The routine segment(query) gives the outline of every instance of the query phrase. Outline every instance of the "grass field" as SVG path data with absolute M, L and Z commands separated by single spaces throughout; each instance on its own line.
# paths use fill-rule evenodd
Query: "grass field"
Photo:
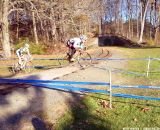
M 58 122 L 56 126 L 56 130 L 128 130 L 132 129 L 136 130 L 153 129 L 157 130 L 160 129 L 160 101 L 154 101 L 140 100 L 123 98 L 113 97 L 113 109 L 109 109 L 109 97 L 105 95 L 97 94 L 89 94 L 81 99 L 78 104 L 71 107 L 65 115 Z M 130 80 L 130 84 L 143 85 L 155 85 L 160 86 L 160 61 L 151 61 L 151 73 L 149 73 L 149 77 L 144 76 L 140 77 L 135 75 L 123 74 L 122 75 L 123 78 L 127 78 Z M 115 48 L 120 50 L 126 57 L 131 58 L 149 58 L 147 57 L 155 58 L 160 57 L 160 48 L 135 49 L 121 48 Z M 160 90 L 133 89 L 118 89 L 113 91 L 118 94 L 118 92 L 123 93 L 139 95 L 145 96 L 160 97 Z M 126 70 L 141 73 L 146 74 L 147 65 L 148 61 L 142 61 L 136 60 L 138 61 L 128 61 L 128 64 Z
M 65 60 L 63 61 L 62 59 L 61 61 L 55 60 L 51 60 L 53 58 L 62 58 L 66 55 L 63 54 L 59 54 L 61 55 L 33 55 L 34 60 L 32 61 L 34 66 L 34 70 L 31 73 L 42 71 L 50 69 L 55 69 L 53 68 L 61 67 L 61 65 L 59 64 L 65 65 L 67 61 Z M 0 60 L 0 65 L 1 63 L 0 70 L 0 76 L 3 77 L 12 75 L 13 74 L 9 71 L 9 67 L 13 66 L 15 62 L 16 64 L 18 61 L 18 59 L 17 58 L 13 57 L 14 58 L 16 59 L 8 60 Z M 49 60 L 39 60 L 41 59 L 45 58 L 43 59 L 48 58 Z M 23 73 L 24 72 L 20 73 L 17 75 L 22 75 Z
M 149 48 L 137 49 L 139 48 L 135 49 L 131 49 L 123 48 L 122 50 L 126 53 L 129 58 L 150 58 L 148 57 L 153 58 L 160 58 L 160 48 Z M 148 60 L 130 60 L 128 63 L 128 70 L 144 74 L 146 74 L 147 70 L 148 62 Z M 156 79 L 160 77 L 160 60 L 151 60 L 150 65 L 149 78 Z
M 153 101 L 147 101 L 128 99 L 118 98 L 114 98 L 113 101 L 113 109 L 109 109 L 108 107 L 104 107 L 101 102 L 103 101 L 107 104 L 109 103 L 109 99 L 110 98 L 105 95 L 94 94 L 86 96 L 84 99 L 81 100 L 79 104 L 75 106 L 70 109 L 67 114 L 65 114 L 63 118 L 59 120 L 59 124 L 57 124 L 56 129 L 59 130 L 123 130 L 123 128 L 138 128 L 141 130 L 145 128 L 153 128 L 160 127 L 160 106 L 159 102 Z

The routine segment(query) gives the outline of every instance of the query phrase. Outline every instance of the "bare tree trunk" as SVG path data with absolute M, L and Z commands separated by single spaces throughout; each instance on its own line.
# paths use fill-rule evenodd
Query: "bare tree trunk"
M 99 25 L 99 34 L 102 35 L 103 35 L 103 0 L 100 0 L 100 12 Z
M 155 33 L 155 37 L 154 41 L 157 46 L 158 42 L 158 38 L 159 28 L 158 26 L 155 30 L 156 32 Z
M 159 37 L 158 39 L 159 32 L 160 20 L 160 8 L 159 6 L 158 14 L 158 16 L 156 11 L 157 7 L 157 1 L 155 0 L 154 6 L 155 20 L 155 26 L 156 24 L 155 32 L 155 36 L 154 41 L 157 46 L 158 44 Z M 156 20 L 157 20 L 157 21 L 156 22 Z
M 145 9 L 141 23 L 141 30 L 140 37 L 138 43 L 142 43 L 143 39 L 143 37 L 144 25 L 146 16 L 147 8 L 149 4 L 149 0 L 147 0 L 147 5 L 146 3 Z M 141 4 L 141 6 L 142 6 L 142 5 Z
M 125 35 L 124 31 L 123 20 L 121 22 L 121 31 L 123 37 Z
M 129 39 L 131 36 L 131 21 L 129 16 L 129 24 L 128 25 L 129 29 L 128 32 L 129 30 L 128 35 Z
M 99 33 L 101 36 L 102 32 L 102 18 L 100 18 L 99 23 Z
M 33 10 L 32 12 L 33 27 L 34 33 L 35 42 L 38 46 L 38 43 L 39 45 L 37 32 L 36 23 L 35 14 Z
M 122 2 L 121 5 L 121 31 L 123 37 L 125 35 L 123 23 L 123 8 L 122 10 L 123 6 L 123 0 L 120 2 Z
M 48 33 L 48 28 L 47 26 L 45 31 L 46 33 L 46 43 L 47 41 L 46 45 L 48 45 L 50 41 L 49 32 Z
M 139 23 L 140 19 L 139 21 L 139 16 L 137 16 L 137 38 L 139 38 Z
M 151 7 L 151 9 L 150 9 L 150 27 L 149 27 L 149 37 L 150 37 L 150 39 L 152 39 L 152 7 Z M 151 5 L 152 6 L 152 5 Z
M 119 35 L 120 33 L 120 13 L 121 1 L 119 0 L 119 2 L 118 0 L 116 4 L 118 5 L 116 5 L 117 9 L 116 13 L 117 17 L 116 15 L 117 19 L 117 31 Z
M 130 0 L 127 0 L 128 8 L 128 30 L 129 28 L 128 32 L 128 36 L 130 39 L 131 35 L 131 5 Z
M 131 25 L 132 29 L 131 27 L 132 34 L 131 32 L 132 36 L 131 34 L 132 39 L 134 36 L 134 27 L 133 22 L 131 22 Z
M 138 5 L 138 1 L 136 0 L 136 9 L 137 21 L 137 38 L 139 38 L 139 18 Z
M 9 4 L 9 0 L 4 0 L 3 3 L 2 9 L 3 7 L 2 11 L 3 9 L 2 14 L 2 44 L 5 57 L 11 57 L 11 50 L 9 38 L 9 29 L 8 25 L 9 27 L 8 16 L 8 12 Z
M 56 38 L 56 26 L 54 16 L 55 15 L 54 12 L 53 7 L 51 10 L 51 16 L 52 14 L 51 18 L 52 16 L 54 20 L 52 20 L 50 21 L 51 25 L 51 30 L 52 28 L 51 32 L 52 40 L 54 41 Z
M 19 18 L 18 14 L 19 15 L 17 10 L 16 15 L 16 20 L 17 24 L 16 35 L 16 39 L 18 42 L 19 38 Z

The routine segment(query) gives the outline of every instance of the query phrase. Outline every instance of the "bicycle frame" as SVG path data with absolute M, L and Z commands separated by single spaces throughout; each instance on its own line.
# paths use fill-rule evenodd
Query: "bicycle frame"
M 21 71 L 25 71 L 26 73 L 27 66 L 25 66 L 29 63 L 33 64 L 32 63 L 32 58 L 26 55 L 25 55 L 21 57 L 21 60 L 22 64 L 19 64 L 19 60 L 18 63 L 14 64 L 14 66 L 12 70 L 14 73 L 20 72 Z

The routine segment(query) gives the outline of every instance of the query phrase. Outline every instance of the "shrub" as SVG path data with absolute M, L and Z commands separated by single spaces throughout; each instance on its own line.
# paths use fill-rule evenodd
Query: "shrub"
M 44 50 L 46 50 L 45 45 L 40 44 L 38 45 L 31 43 L 30 46 L 30 52 L 33 54 L 45 54 L 46 51 Z
M 151 46 L 154 46 L 155 44 L 154 40 L 150 38 L 150 39 L 147 40 L 147 44 Z
M 45 54 L 46 52 L 46 50 L 45 45 L 41 44 L 38 44 L 38 45 L 32 42 L 29 42 L 30 48 L 30 53 L 33 54 Z M 24 39 L 20 39 L 18 43 L 15 44 L 14 49 L 15 50 L 19 49 L 19 48 L 23 47 L 26 40 Z

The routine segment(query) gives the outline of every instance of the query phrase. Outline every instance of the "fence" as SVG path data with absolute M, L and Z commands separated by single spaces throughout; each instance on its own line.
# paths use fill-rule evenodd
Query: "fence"
M 49 80 L 36 80 L 18 79 L 13 79 L 1 78 L 0 81 L 1 84 L 21 84 L 23 83 L 32 85 L 36 87 L 39 87 L 53 89 L 59 90 L 72 91 L 78 91 L 83 92 L 96 93 L 109 94 L 110 104 L 110 108 L 112 108 L 112 96 L 118 97 L 129 98 L 144 100 L 151 100 L 160 101 L 160 98 L 145 96 L 141 96 L 129 94 L 119 93 L 114 93 L 113 94 L 112 89 L 121 88 L 138 88 L 149 89 L 153 89 L 160 90 L 160 86 L 128 86 L 112 85 L 112 73 L 110 69 L 109 71 L 110 78 L 109 81 L 111 82 L 85 82 L 67 81 Z M 109 87 L 109 91 L 107 90 L 93 89 L 87 88 L 83 88 L 72 86 L 75 85 L 96 85 Z
M 110 108 L 112 108 L 112 96 L 118 97 L 129 98 L 145 100 L 153 100 L 160 101 L 160 98 L 153 97 L 147 96 L 142 96 L 129 94 L 119 93 L 114 93 L 113 94 L 112 89 L 121 88 L 138 88 L 149 89 L 153 89 L 160 90 L 160 86 L 127 86 L 113 85 L 112 82 L 112 72 L 113 70 L 103 68 L 99 68 L 102 69 L 107 70 L 109 73 L 109 78 L 110 76 L 109 83 L 105 82 L 84 82 L 66 81 L 48 80 L 36 80 L 18 79 L 12 79 L 2 78 L 0 79 L 0 83 L 18 84 L 23 83 L 29 84 L 34 86 L 36 87 L 40 87 L 52 89 L 58 89 L 70 91 L 78 91 L 83 92 L 98 93 L 109 94 L 110 100 Z M 148 61 L 147 66 L 146 74 L 145 74 L 148 78 L 150 70 L 150 65 L 152 60 L 160 60 L 159 58 L 150 58 L 150 57 L 148 58 L 110 58 L 93 58 L 93 60 L 144 60 Z M 97 85 L 109 87 L 109 91 L 105 90 L 85 88 L 75 87 L 72 85 Z M 34 59 L 37 60 L 62 60 L 61 58 L 57 59 L 58 58 L 51 58 L 47 59 L 47 58 L 45 59 Z M 131 73 L 137 75 L 135 72 L 128 72 L 126 73 Z M 87 60 L 86 58 L 85 60 Z

